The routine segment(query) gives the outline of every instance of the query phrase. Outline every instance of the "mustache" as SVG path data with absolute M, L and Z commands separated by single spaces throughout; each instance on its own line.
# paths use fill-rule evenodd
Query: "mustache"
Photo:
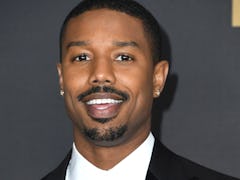
M 129 98 L 129 97 L 128 93 L 124 92 L 120 90 L 118 90 L 112 87 L 106 86 L 95 86 L 97 87 L 93 87 L 86 91 L 82 93 L 77 97 L 79 101 L 80 101 L 86 97 L 87 96 L 95 93 L 99 93 L 103 92 L 108 93 L 113 93 L 119 95 L 117 96 L 121 96 L 124 101 L 128 100 Z

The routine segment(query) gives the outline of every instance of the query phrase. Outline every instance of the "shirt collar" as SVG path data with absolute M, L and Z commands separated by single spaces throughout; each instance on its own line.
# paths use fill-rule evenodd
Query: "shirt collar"
M 102 180 L 100 179 L 108 180 L 112 179 L 119 180 L 126 179 L 124 180 L 132 179 L 145 180 L 145 179 L 150 161 L 153 148 L 154 144 L 154 138 L 151 132 L 146 140 L 136 149 L 130 154 L 111 169 L 105 170 L 100 169 L 92 164 L 79 153 L 76 148 L 73 142 L 73 147 L 71 159 L 68 166 L 66 176 L 66 180 L 76 180 L 83 179 L 88 180 L 97 179 Z

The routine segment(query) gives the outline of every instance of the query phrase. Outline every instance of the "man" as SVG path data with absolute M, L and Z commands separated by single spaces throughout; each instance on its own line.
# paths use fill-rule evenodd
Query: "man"
M 61 60 L 57 67 L 59 76 L 60 91 L 65 101 L 67 111 L 73 125 L 74 144 L 71 151 L 57 169 L 46 176 L 43 180 L 64 180 L 95 179 L 156 180 L 211 180 L 234 180 L 234 178 L 225 176 L 191 162 L 171 152 L 153 137 L 151 131 L 151 111 L 153 99 L 158 97 L 163 89 L 168 72 L 168 61 L 162 60 L 160 54 L 161 35 L 159 25 L 152 15 L 142 6 L 131 0 L 85 0 L 72 10 L 65 20 L 61 32 L 60 40 Z

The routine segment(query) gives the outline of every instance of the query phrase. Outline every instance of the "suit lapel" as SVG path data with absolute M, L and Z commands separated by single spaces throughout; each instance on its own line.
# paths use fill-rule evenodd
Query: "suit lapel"
M 149 169 L 146 176 L 146 180 L 158 180 L 158 178 L 152 174 L 152 173 Z
M 65 180 L 65 178 L 67 167 L 71 158 L 71 152 L 73 151 L 70 151 L 67 155 L 66 157 L 57 168 L 45 177 L 40 180 Z
M 155 142 L 151 159 L 147 175 L 147 179 L 152 180 L 151 178 L 159 180 L 168 180 L 168 173 L 170 170 L 169 166 L 170 160 L 171 159 L 165 149 L 163 145 L 155 139 Z
M 180 164 L 175 161 L 175 154 L 170 151 L 162 144 L 157 140 L 155 140 L 154 148 L 153 151 L 149 167 L 147 175 L 146 180 L 186 180 L 186 178 L 182 171 L 182 168 Z

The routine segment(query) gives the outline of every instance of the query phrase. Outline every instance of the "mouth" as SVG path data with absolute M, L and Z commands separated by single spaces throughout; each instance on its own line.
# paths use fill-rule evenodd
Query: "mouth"
M 88 115 L 91 119 L 96 121 L 100 123 L 104 123 L 108 122 L 113 119 L 119 114 L 122 104 L 126 101 L 128 101 L 129 97 L 128 93 L 120 90 L 118 90 L 112 87 L 105 86 L 101 87 L 102 86 L 96 86 L 82 93 L 77 97 L 78 101 L 83 103 L 85 106 Z
M 117 116 L 124 101 L 125 100 L 120 97 L 111 93 L 95 93 L 97 94 L 93 94 L 88 97 L 83 101 L 85 105 L 88 115 L 93 119 L 99 122 L 105 123 L 114 118 Z

